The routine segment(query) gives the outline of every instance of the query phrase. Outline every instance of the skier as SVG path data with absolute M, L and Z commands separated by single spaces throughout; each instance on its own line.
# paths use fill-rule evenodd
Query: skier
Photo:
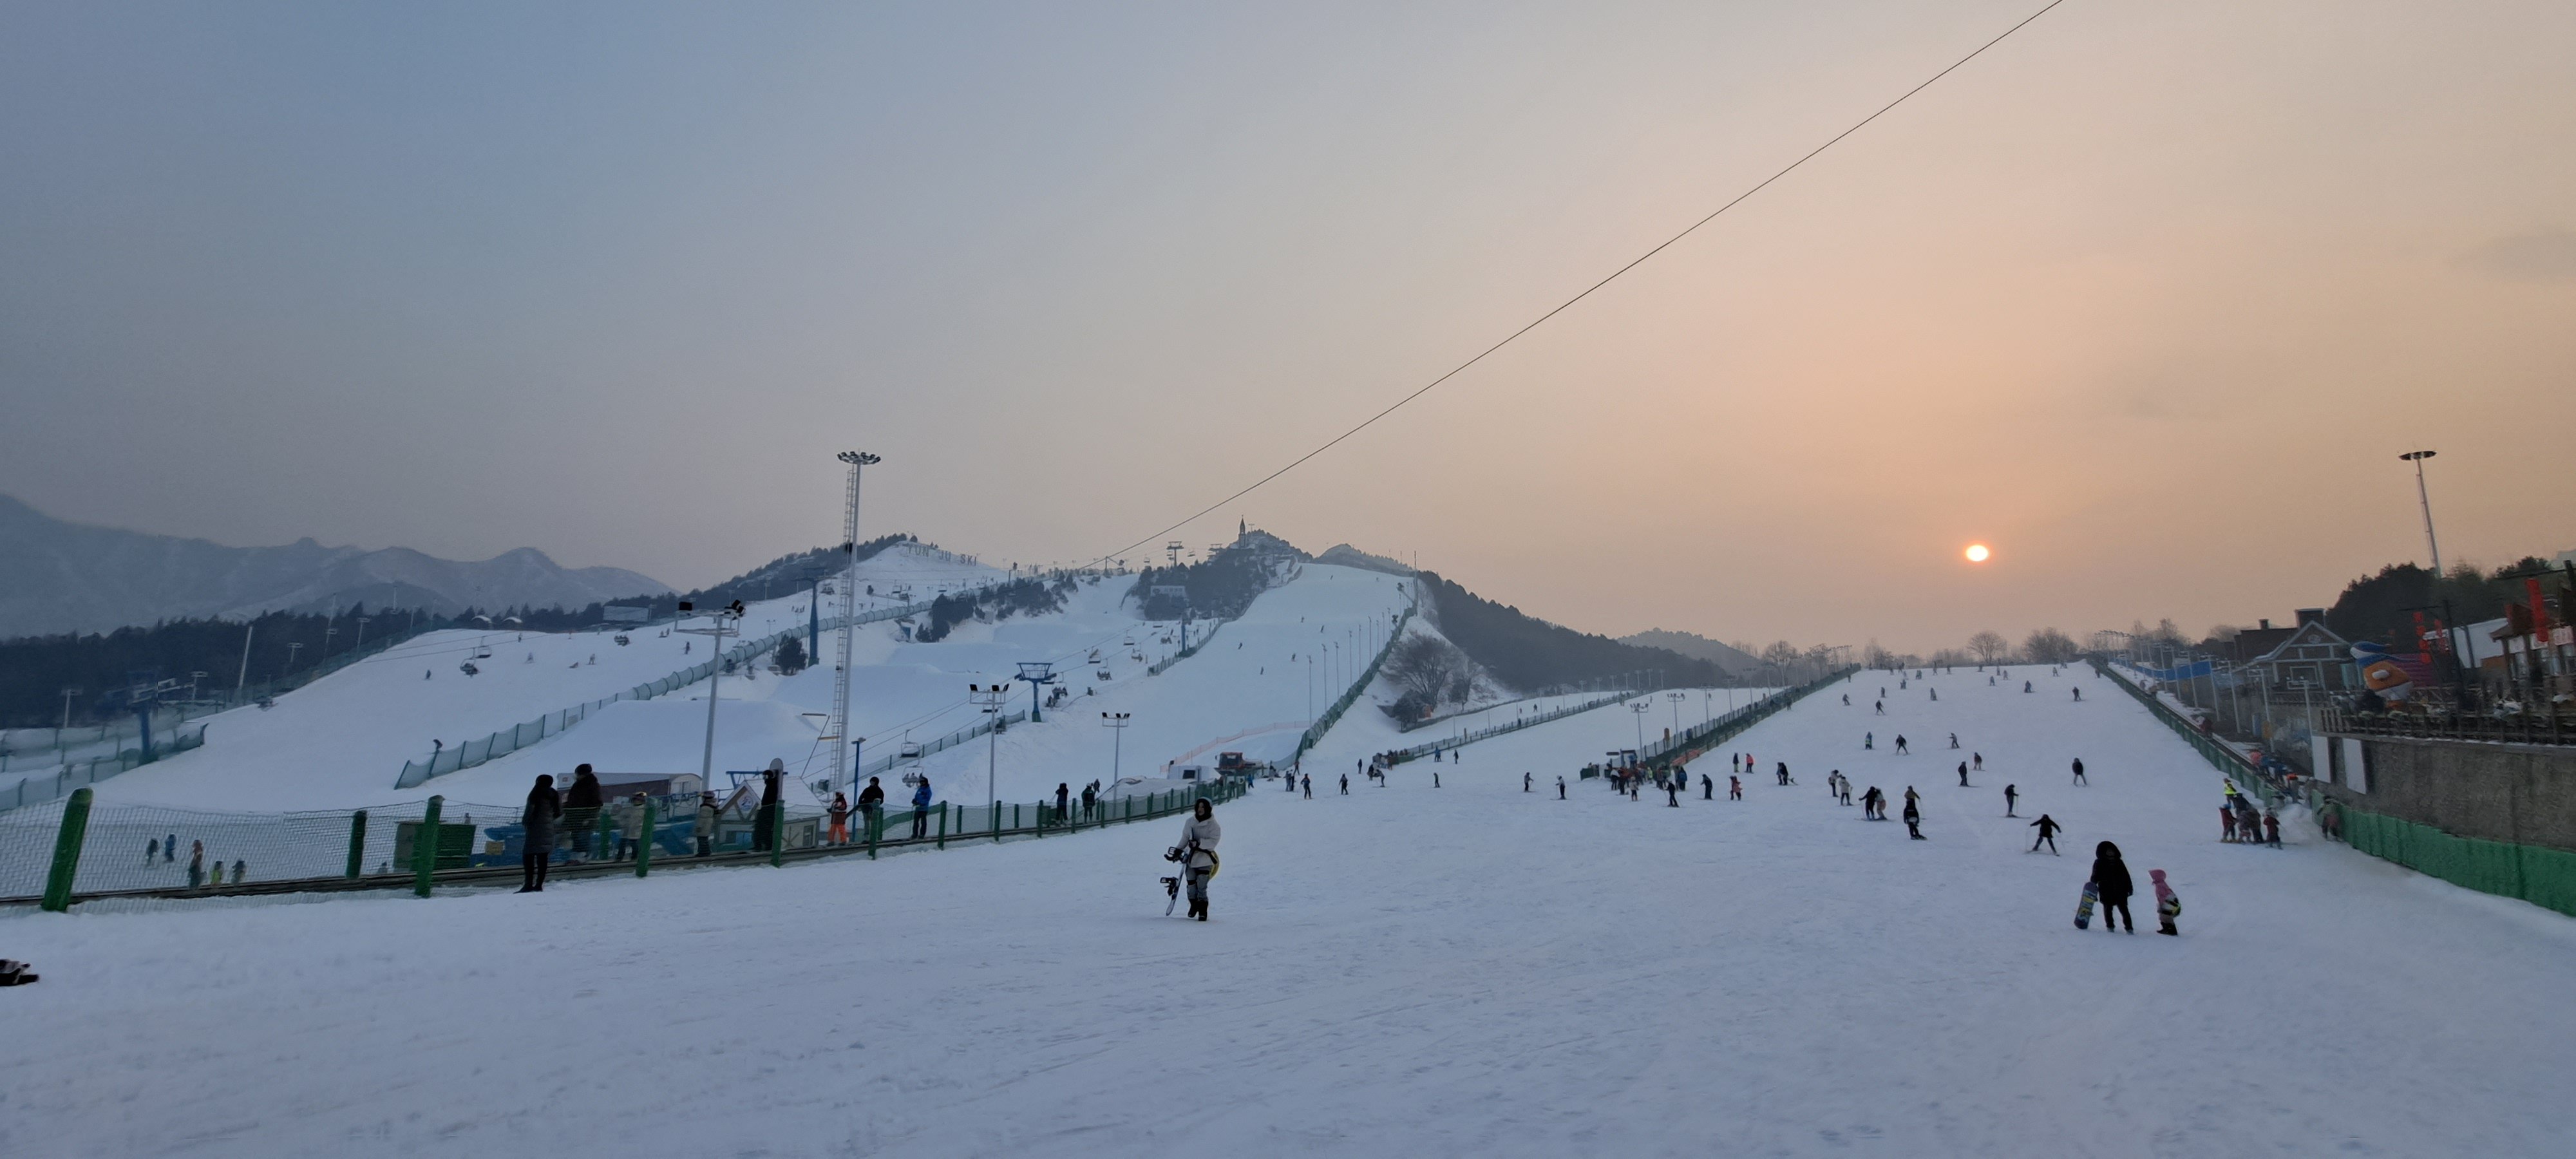
M 1877 787 L 1873 786 L 1863 794 L 1862 803 L 1864 810 L 1864 818 L 1868 820 L 1885 820 L 1884 809 L 1884 795 Z
M 1949 749 L 1956 750 L 1961 747 L 1955 732 L 1948 733 L 1949 741 Z
M 1968 767 L 1965 761 L 1958 763 L 1957 770 L 1960 787 L 1971 787 L 1968 778 Z
M 1219 862 L 1215 849 L 1221 836 L 1221 828 L 1214 818 L 1212 802 L 1203 797 L 1194 802 L 1192 816 L 1185 819 L 1181 842 L 1176 851 L 1185 871 L 1191 917 L 1203 922 L 1208 920 L 1209 901 L 1206 883 L 1216 872 Z
M 2181 910 L 2178 896 L 2168 884 L 2166 870 L 2152 869 L 2149 874 L 2157 900 L 2157 913 L 2160 924 L 2159 933 L 2168 936 L 2179 936 L 2176 920 Z
M 1789 769 L 1785 762 L 1777 762 L 1776 774 L 1778 785 L 1785 786 L 1792 784 Z
M 1312 799 L 1311 775 L 1300 775 L 1300 781 L 1303 795 L 1303 799 Z
M 2024 691 L 2027 694 L 2033 692 L 2033 688 L 2031 682 L 2026 680 Z
M 1982 753 L 1972 752 L 1972 758 L 1971 767 L 1973 771 L 1982 771 Z
M 1341 774 L 1339 791 L 1341 795 L 1348 795 L 1348 774 Z
M 521 817 L 524 834 L 522 863 L 523 879 L 522 893 L 542 891 L 551 860 L 553 844 L 553 827 L 561 812 L 561 803 L 554 786 L 554 778 L 549 774 L 541 774 L 535 777 Z
M 1559 790 L 1560 800 L 1567 800 L 1565 779 L 1560 774 L 1556 779 L 1556 786 Z
M 1845 776 L 1840 778 L 1839 787 L 1839 803 L 1844 806 L 1849 806 L 1853 803 L 1851 797 L 1852 792 L 1850 779 Z
M 2007 803 L 2007 818 L 2015 817 L 2015 812 L 2017 797 L 2017 790 L 2015 785 L 2008 783 L 2004 793 Z
M 1844 706 L 1850 706 L 1850 698 L 1848 693 L 1842 695 L 1841 699 Z
M 713 848 L 720 811 L 715 792 L 709 791 L 702 793 L 696 813 L 696 826 L 695 830 L 697 857 L 712 856 Z
M 2220 811 L 2222 823 L 2222 843 L 2235 843 L 2237 839 L 2235 815 L 2233 810 L 2226 804 L 2222 804 Z
M 1936 701 L 1939 699 L 1937 687 L 1929 690 L 1929 696 L 1932 701 Z
M 1899 754 L 1906 754 L 1909 752 L 1906 738 L 1900 733 L 1895 739 L 1895 751 Z
M 1730 774 L 1730 800 L 1740 801 L 1742 796 L 1740 779 L 1736 775 Z
M 1926 840 L 1919 830 L 1920 816 L 1914 792 L 1909 785 L 1906 796 L 1906 802 L 1902 812 L 1902 818 L 1908 830 L 1910 839 L 1917 840 Z
M 2077 757 L 2071 763 L 2073 778 L 2073 784 L 2082 785 L 2089 784 L 2085 777 L 2083 762 Z
M 1668 807 L 1678 807 L 1678 798 L 1679 780 L 1667 781 L 1665 786 L 1668 798 Z
M 2080 687 L 2073 687 L 2069 689 L 2073 694 L 2073 700 L 2080 703 L 2082 695 Z M 2151 871 L 2154 875 L 2158 876 L 2160 882 L 2162 871 Z M 2170 929 L 2163 932 L 2172 932 Z
M 1864 750 L 1874 750 L 1874 732 L 1865 732 L 1864 745 Z
M 192 889 L 198 888 L 204 884 L 204 850 L 202 840 L 192 840 L 192 857 L 187 870 L 188 886 Z
M 1703 790 L 1703 801 L 1713 801 L 1713 778 L 1707 774 L 1702 774 L 1700 778 Z
M 1874 715 L 1885 715 L 1884 710 L 1883 701 L 1874 702 Z
M 2040 819 L 2030 824 L 2039 830 L 2039 834 L 2029 852 L 2037 852 L 2044 842 L 2054 856 L 2059 854 L 2054 842 L 2054 834 L 2063 828 L 2048 815 L 2044 813 Z
M 1528 793 L 1532 791 L 1533 774 L 1525 771 L 1524 776 L 1524 793 Z
M 2092 879 L 2098 893 L 2106 932 L 2112 928 L 2112 918 L 2115 913 L 2126 926 L 2128 934 L 2134 934 L 2134 923 L 2129 911 L 2128 900 L 2133 891 L 2133 883 L 2116 845 L 2108 841 L 2098 843 Z
M 1440 773 L 1435 769 L 1432 774 L 1435 789 L 1440 788 Z

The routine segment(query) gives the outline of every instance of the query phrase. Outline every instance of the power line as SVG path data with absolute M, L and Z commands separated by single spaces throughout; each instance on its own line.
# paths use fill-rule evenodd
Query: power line
M 1609 284 L 1846 138 L 2066 1 L 2052 1 L 1875 111 L 1677 233 L 1474 356 L 1368 418 L 1249 485 L 1167 527 L 1096 558 L 1093 563 L 1104 562 L 1170 534 L 1269 483 L 1426 394 Z

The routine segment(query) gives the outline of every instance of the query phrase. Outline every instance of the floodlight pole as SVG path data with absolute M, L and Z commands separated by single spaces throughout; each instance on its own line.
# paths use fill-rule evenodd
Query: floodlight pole
M 838 739 L 850 735 L 850 696 L 855 632 L 856 573 L 862 469 L 882 461 L 880 456 L 862 451 L 843 451 L 835 457 L 849 467 L 846 491 L 843 551 L 846 557 L 842 586 L 843 619 L 838 649 L 833 712 L 825 730 Z M 831 777 L 835 789 L 855 788 L 855 772 L 850 763 L 851 753 L 836 739 Z
M 1103 726 L 1113 730 L 1113 773 L 1109 784 L 1114 786 L 1118 781 L 1123 744 L 1123 732 L 1129 725 L 1131 714 L 1123 712 L 1113 713 L 1101 712 Z
M 709 705 L 702 752 L 701 785 L 712 784 L 712 755 L 717 723 L 717 703 L 724 660 L 722 640 L 728 635 L 738 634 L 738 622 L 743 612 L 740 602 L 736 601 L 731 607 L 713 609 L 709 614 L 712 626 L 705 628 L 674 628 L 682 634 L 705 635 L 711 637 L 711 651 L 708 701 Z M 691 610 L 684 601 L 680 610 L 685 613 Z
M 2399 455 L 2400 459 L 2414 463 L 2419 487 L 2419 502 L 2422 508 L 2435 579 L 2437 583 L 2443 574 L 2432 517 L 2429 509 L 2429 497 L 2424 474 L 2423 461 L 2435 456 L 2436 452 L 2432 450 L 2419 450 Z
M 1644 748 L 1642 733 L 1642 715 L 1651 709 L 1651 700 L 1638 702 L 1628 705 L 1635 715 L 1638 744 L 1637 751 L 1641 761 Z

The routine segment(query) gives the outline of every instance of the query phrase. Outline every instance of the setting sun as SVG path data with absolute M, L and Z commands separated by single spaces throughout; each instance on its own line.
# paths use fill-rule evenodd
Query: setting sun
M 1970 563 L 1984 563 L 1990 556 L 1990 549 L 1984 544 L 1971 544 L 1965 549 L 1964 556 Z

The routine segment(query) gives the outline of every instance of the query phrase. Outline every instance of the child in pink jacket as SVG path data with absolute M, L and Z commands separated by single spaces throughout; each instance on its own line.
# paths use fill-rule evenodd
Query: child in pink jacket
M 2166 881 L 2166 871 L 2159 869 L 2150 870 L 2150 876 L 2157 901 L 2157 912 L 2160 922 L 2159 934 L 2171 936 L 2179 935 L 2175 920 L 2181 911 L 2179 898 Z

